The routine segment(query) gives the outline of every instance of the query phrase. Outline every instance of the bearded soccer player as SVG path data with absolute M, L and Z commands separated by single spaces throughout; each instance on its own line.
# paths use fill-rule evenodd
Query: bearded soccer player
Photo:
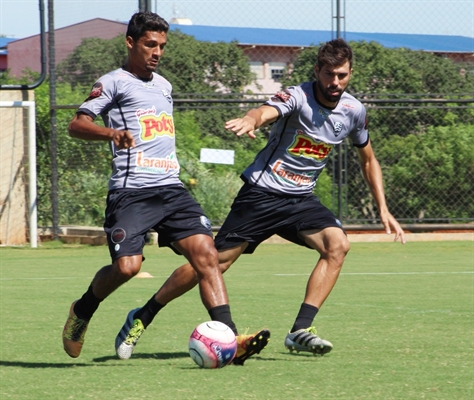
M 244 253 L 251 254 L 259 244 L 273 235 L 278 235 L 294 243 L 318 251 L 319 257 L 309 277 L 302 303 L 293 324 L 284 340 L 285 347 L 291 351 L 302 351 L 323 355 L 332 350 L 332 343 L 319 337 L 313 324 L 313 320 L 336 283 L 350 245 L 340 221 L 319 200 L 313 193 L 319 175 L 327 163 L 332 150 L 346 138 L 350 139 L 358 153 L 362 172 L 377 205 L 381 221 L 387 234 L 394 232 L 394 240 L 405 244 L 404 232 L 397 221 L 388 210 L 384 192 L 381 168 L 374 154 L 368 133 L 366 111 L 362 103 L 345 91 L 353 71 L 353 55 L 351 47 L 343 39 L 335 39 L 320 47 L 314 69 L 316 80 L 288 88 L 272 97 L 260 107 L 248 111 L 243 117 L 228 121 L 225 127 L 239 136 L 246 134 L 255 139 L 255 130 L 262 126 L 273 123 L 268 143 L 257 155 L 254 161 L 242 174 L 243 186 L 234 201 L 229 214 L 214 241 L 218 250 L 220 267 L 223 273 Z M 150 300 L 158 310 L 197 284 L 197 274 L 188 263 L 177 269 Z M 155 315 L 147 314 L 148 322 Z M 120 342 L 120 332 L 116 340 Z

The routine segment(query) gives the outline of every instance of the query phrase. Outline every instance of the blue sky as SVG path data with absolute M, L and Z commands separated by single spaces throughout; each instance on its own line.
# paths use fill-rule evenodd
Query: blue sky
M 328 30 L 335 29 L 335 10 L 336 0 L 216 0 L 212 1 L 200 0 L 165 1 L 159 0 L 151 0 L 152 9 L 169 21 L 173 17 L 187 17 L 196 25 L 255 27 L 290 29 Z M 343 14 L 346 31 L 363 32 L 430 34 L 474 37 L 474 0 L 345 0 Z M 59 28 L 98 17 L 126 22 L 138 8 L 138 0 L 54 0 L 54 17 L 55 27 Z M 27 37 L 39 33 L 39 0 L 0 0 L 0 34 L 15 38 Z M 48 0 L 44 0 L 46 24 L 48 26 L 47 11 Z M 343 6 L 344 0 L 340 0 Z

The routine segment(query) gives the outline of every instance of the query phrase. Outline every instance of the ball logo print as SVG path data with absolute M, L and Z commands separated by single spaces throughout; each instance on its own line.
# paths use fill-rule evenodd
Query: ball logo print
M 226 325 L 217 321 L 208 321 L 197 326 L 192 333 L 189 340 L 189 353 L 194 362 L 200 367 L 210 369 L 221 368 L 231 363 L 236 353 L 237 347 L 236 337 L 232 330 Z

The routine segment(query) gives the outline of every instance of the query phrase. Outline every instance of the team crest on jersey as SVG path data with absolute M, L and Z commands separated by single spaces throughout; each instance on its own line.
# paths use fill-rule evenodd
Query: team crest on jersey
M 91 91 L 87 99 L 85 100 L 86 102 L 92 100 L 92 99 L 100 97 L 102 93 L 103 87 L 101 83 L 100 82 L 96 82 L 93 86 Z
M 120 243 L 124 241 L 126 237 L 126 231 L 122 228 L 115 228 L 111 235 L 111 240 L 112 242 L 117 244 Z
M 335 122 L 333 126 L 334 134 L 336 137 L 341 133 L 343 128 L 343 124 L 340 122 Z
M 201 217 L 200 215 L 200 221 L 203 226 L 208 230 L 211 231 L 211 225 L 210 221 L 206 216 L 202 215 Z
M 162 93 L 165 98 L 171 103 L 172 103 L 172 99 L 171 94 L 168 90 L 164 89 L 162 89 Z
M 286 102 L 290 99 L 291 95 L 286 89 L 285 91 L 281 91 L 276 93 L 271 99 L 273 101 Z

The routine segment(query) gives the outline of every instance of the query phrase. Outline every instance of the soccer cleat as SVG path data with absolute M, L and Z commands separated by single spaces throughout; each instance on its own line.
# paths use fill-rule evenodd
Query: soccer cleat
M 128 359 L 130 358 L 139 339 L 145 330 L 142 321 L 139 319 L 134 319 L 134 313 L 140 309 L 138 307 L 137 309 L 131 310 L 128 314 L 125 322 L 122 328 L 118 334 L 115 341 L 115 347 L 117 356 L 121 359 Z
M 233 364 L 238 365 L 243 365 L 246 360 L 250 357 L 255 354 L 259 354 L 261 350 L 263 350 L 268 343 L 270 339 L 270 330 L 262 330 L 250 335 L 245 334 L 236 336 L 237 346 L 237 350 L 236 355 L 233 360 Z
M 314 326 L 309 328 L 297 330 L 297 331 L 288 333 L 285 339 L 284 344 L 286 348 L 292 352 L 296 350 L 297 352 L 304 351 L 310 352 L 315 355 L 324 355 L 332 350 L 333 346 L 329 341 L 322 339 L 317 336 L 317 332 Z
M 77 358 L 80 355 L 84 341 L 85 334 L 87 330 L 89 322 L 85 320 L 78 318 L 74 313 L 74 306 L 77 302 L 75 300 L 71 305 L 68 318 L 64 326 L 62 336 L 64 349 L 69 356 L 73 358 Z

